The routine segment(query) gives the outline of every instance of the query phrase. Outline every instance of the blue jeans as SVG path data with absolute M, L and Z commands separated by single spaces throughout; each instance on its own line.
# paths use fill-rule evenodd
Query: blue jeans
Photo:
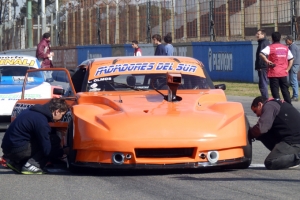
M 299 69 L 299 65 L 297 64 L 292 66 L 289 72 L 289 81 L 292 88 L 293 93 L 292 97 L 298 98 L 299 94 L 298 96 L 298 87 L 299 89 L 298 83 L 297 76 Z
M 267 69 L 260 69 L 259 71 L 258 69 L 259 84 L 259 88 L 261 95 L 262 96 L 266 98 L 268 98 L 269 97 L 268 92 L 268 84 Z

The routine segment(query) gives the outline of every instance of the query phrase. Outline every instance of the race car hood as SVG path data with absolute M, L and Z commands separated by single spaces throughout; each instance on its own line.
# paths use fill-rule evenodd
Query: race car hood
M 85 123 L 91 124 L 96 128 L 100 128 L 102 132 L 106 132 L 117 138 L 122 137 L 125 133 L 127 138 L 131 137 L 134 139 L 141 138 L 145 139 L 158 138 L 167 138 L 178 139 L 186 137 L 184 133 L 189 132 L 190 137 L 199 138 L 199 134 L 213 136 L 214 133 L 233 121 L 238 118 L 244 118 L 244 113 L 242 105 L 238 103 L 227 102 L 224 93 L 197 92 L 199 94 L 178 94 L 182 97 L 182 101 L 176 102 L 166 102 L 161 95 L 157 94 L 132 95 L 126 96 L 112 96 L 98 97 L 102 104 L 96 104 L 97 97 L 93 98 L 93 104 L 82 104 L 73 107 L 73 112 L 79 121 L 85 121 Z M 217 98 L 219 100 L 214 102 Z

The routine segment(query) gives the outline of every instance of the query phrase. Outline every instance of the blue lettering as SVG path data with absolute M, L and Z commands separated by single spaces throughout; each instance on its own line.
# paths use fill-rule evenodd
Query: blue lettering
M 146 71 L 146 68 L 148 64 L 149 63 L 142 63 L 144 64 L 140 63 L 137 65 L 141 65 L 140 70 L 144 71 L 145 69 Z
M 176 71 L 181 71 L 183 69 L 184 65 L 185 64 L 179 64 L 176 69 Z
M 118 64 L 114 66 L 116 67 L 115 68 L 114 72 L 118 70 L 119 72 L 119 68 L 123 65 Z
M 190 67 L 187 66 L 183 67 L 183 71 L 185 71 L 185 72 L 189 70 L 189 68 Z
M 173 70 L 172 65 L 171 63 L 165 63 L 163 69 L 164 70 Z
M 150 63 L 148 67 L 147 66 L 147 70 L 152 70 L 154 67 L 155 63 Z M 148 63 L 143 63 L 146 64 Z
M 158 63 L 157 68 L 156 66 L 156 70 L 162 70 L 163 66 L 164 68 L 164 63 Z
M 191 66 L 189 70 L 189 72 L 195 72 L 197 68 L 196 66 Z
M 139 70 L 140 70 L 140 66 L 141 68 L 140 64 L 136 64 L 134 68 L 134 71 Z
M 114 66 L 112 66 L 108 67 L 105 71 L 105 74 L 108 74 L 113 72 L 114 70 Z
M 99 68 L 101 67 L 99 67 L 96 72 L 95 76 L 101 75 L 103 71 L 104 72 L 105 71 L 107 67 L 106 66 L 104 67 Z
M 130 71 L 134 70 L 135 66 L 135 64 L 130 64 L 129 67 L 128 65 L 129 64 L 123 64 L 126 65 L 128 66 L 128 72 L 129 71 Z
M 127 70 L 127 66 L 123 66 L 125 65 L 121 66 L 119 69 L 119 72 L 125 72 Z

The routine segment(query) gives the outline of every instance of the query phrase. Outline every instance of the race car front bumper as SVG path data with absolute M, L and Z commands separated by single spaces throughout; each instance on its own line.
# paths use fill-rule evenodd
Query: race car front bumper
M 88 167 L 92 168 L 109 169 L 185 169 L 189 168 L 191 169 L 200 168 L 204 168 L 223 167 L 221 166 L 240 164 L 245 162 L 250 161 L 250 159 L 245 157 L 241 157 L 241 158 L 230 159 L 224 160 L 220 160 L 216 163 L 204 162 L 181 163 L 173 164 L 125 164 L 119 165 L 106 163 L 86 162 L 80 162 L 72 163 L 70 164 L 76 167 Z

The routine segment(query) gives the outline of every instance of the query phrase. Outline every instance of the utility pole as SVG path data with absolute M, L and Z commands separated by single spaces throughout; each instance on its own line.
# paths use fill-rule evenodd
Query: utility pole
M 11 6 L 12 8 L 11 1 L 12 0 L 8 0 L 8 18 L 9 24 L 11 23 L 12 19 L 12 13 Z M 9 26 L 10 26 L 11 25 L 9 25 Z
M 99 5 L 97 8 L 97 32 L 98 44 L 101 44 L 101 9 Z
M 27 34 L 28 48 L 32 48 L 33 46 L 33 39 L 32 24 L 32 0 L 27 0 Z
M 297 21 L 296 12 L 296 1 L 294 0 L 292 0 L 290 1 L 291 5 L 291 13 L 290 11 L 291 15 L 291 35 L 295 41 L 297 38 L 296 34 L 297 35 L 298 34 L 296 30 L 297 23 L 296 19 Z
M 59 13 L 58 0 L 55 0 L 55 4 L 56 16 L 56 32 L 55 30 L 56 34 L 56 46 L 60 45 L 59 34 L 60 34 L 59 31 Z
M 214 26 L 214 1 L 210 0 L 209 5 L 209 19 L 210 35 L 210 41 L 215 41 L 215 37 Z
M 40 8 L 41 12 L 40 14 L 41 18 L 42 29 L 42 33 L 43 35 L 46 31 L 46 21 L 45 6 L 45 0 L 41 0 L 41 10 Z
M 151 4 L 150 0 L 148 0 L 147 3 L 147 28 L 146 26 L 147 30 L 147 43 L 151 43 L 151 32 L 150 17 L 151 17 L 150 14 Z

